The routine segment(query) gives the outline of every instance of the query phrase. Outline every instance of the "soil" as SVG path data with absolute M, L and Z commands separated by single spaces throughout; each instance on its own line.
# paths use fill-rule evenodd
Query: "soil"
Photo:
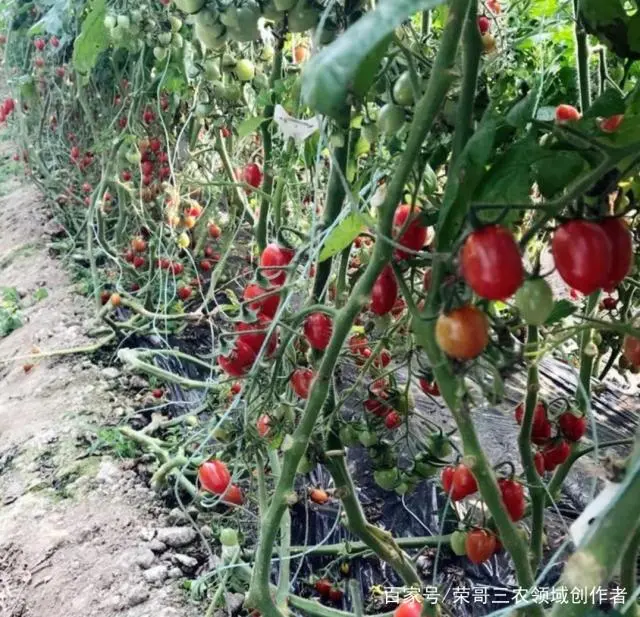
M 39 349 L 44 352 L 91 344 L 85 333 L 95 324 L 90 320 L 94 312 L 87 299 L 77 294 L 64 266 L 49 254 L 47 229 L 51 227 L 36 190 L 13 179 L 4 180 L 0 207 L 0 288 L 14 288 L 18 291 L 22 325 L 0 340 L 0 616 L 5 617 L 107 617 L 113 615 L 132 617 L 188 617 L 196 612 L 181 586 L 186 574 L 178 568 L 175 552 L 154 540 L 158 527 L 166 526 L 185 537 L 180 554 L 198 550 L 195 529 L 175 526 L 186 521 L 163 510 L 151 490 L 144 486 L 126 460 L 118 461 L 100 452 L 100 428 L 132 412 L 121 388 L 129 379 L 114 367 L 99 367 L 83 355 L 56 356 L 27 363 L 22 358 Z M 0 147 L 0 159 L 8 160 L 9 148 Z

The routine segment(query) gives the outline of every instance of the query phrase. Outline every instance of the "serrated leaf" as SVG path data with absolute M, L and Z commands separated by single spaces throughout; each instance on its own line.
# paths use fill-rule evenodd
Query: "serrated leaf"
M 85 74 L 90 72 L 95 65 L 98 57 L 109 46 L 109 36 L 106 28 L 104 24 L 104 19 L 106 15 L 106 4 L 105 0 L 92 0 L 89 6 L 88 13 L 83 21 L 80 34 L 75 40 L 73 54 L 73 65 L 79 72 Z
M 238 134 L 241 138 L 249 135 L 257 131 L 265 120 L 265 118 L 261 116 L 251 117 L 247 118 L 240 123 L 237 129 Z
M 545 323 L 545 325 L 552 325 L 573 314 L 578 310 L 578 305 L 564 299 L 556 302 L 550 314 Z
M 362 231 L 366 224 L 364 217 L 358 213 L 350 213 L 332 230 L 323 245 L 319 258 L 320 262 L 324 261 L 339 253 L 348 246 Z
M 367 92 L 374 78 L 379 58 L 386 48 L 385 41 L 398 25 L 416 12 L 431 9 L 441 4 L 445 0 L 395 0 L 379 3 L 375 9 L 365 14 L 332 43 L 324 48 L 308 62 L 302 73 L 302 97 L 306 104 L 315 111 L 329 116 L 340 115 L 349 94 L 363 94 Z

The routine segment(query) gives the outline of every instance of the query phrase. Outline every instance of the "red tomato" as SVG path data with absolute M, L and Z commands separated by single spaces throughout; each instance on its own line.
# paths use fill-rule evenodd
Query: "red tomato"
M 633 255 L 633 247 L 632 236 L 624 220 L 620 218 L 610 218 L 601 221 L 600 226 L 604 231 L 608 238 L 612 248 L 611 257 L 611 266 L 602 286 L 606 291 L 611 292 L 625 279 L 632 267 Z
M 419 379 L 420 386 L 424 393 L 430 395 L 439 397 L 440 393 L 438 385 L 435 381 L 431 382 L 423 377 Z
M 603 298 L 600 304 L 600 309 L 611 311 L 615 309 L 617 305 L 618 301 L 617 299 L 611 296 Z
M 329 593 L 329 600 L 336 603 L 342 601 L 344 594 L 344 593 L 340 588 L 336 587 L 332 587 Z
M 333 323 L 331 317 L 325 313 L 317 312 L 311 314 L 305 319 L 303 328 L 304 334 L 310 346 L 315 350 L 322 351 L 326 349 L 330 342 L 333 330 Z
M 239 322 L 236 325 L 236 331 L 246 333 L 239 336 L 236 340 L 247 344 L 258 354 L 266 338 L 267 331 L 270 326 L 271 320 L 264 316 L 260 316 L 257 322 L 253 323 Z M 277 333 L 274 332 L 269 341 L 266 351 L 268 356 L 272 355 L 277 346 Z
M 211 460 L 201 464 L 198 471 L 198 478 L 203 488 L 209 492 L 216 494 L 223 494 L 231 482 L 231 477 L 228 469 L 225 463 L 219 460 Z
M 391 355 L 389 351 L 383 348 L 373 361 L 373 365 L 378 368 L 383 368 L 387 367 L 390 363 L 392 359 Z
M 221 368 L 229 375 L 233 377 L 239 377 L 245 375 L 250 369 L 256 358 L 256 352 L 246 342 L 237 340 L 231 352 L 226 356 L 218 356 L 218 362 Z
M 452 501 L 457 501 L 477 491 L 477 484 L 475 478 L 469 468 L 463 464 L 459 464 L 455 468 L 451 467 L 445 467 L 441 473 L 441 479 L 443 488 L 447 494 L 450 494 Z
M 620 114 L 605 118 L 601 119 L 599 122 L 599 127 L 603 132 L 608 133 L 612 133 L 616 132 L 622 123 L 624 119 L 624 114 Z
M 488 530 L 480 529 L 475 529 L 467 533 L 465 545 L 467 555 L 472 563 L 477 564 L 481 563 L 489 559 L 494 553 L 496 549 L 496 536 Z
M 398 412 L 394 411 L 390 411 L 386 416 L 384 420 L 385 425 L 387 429 L 392 430 L 397 428 L 402 425 L 402 418 Z
M 420 617 L 422 611 L 423 605 L 420 601 L 412 597 L 411 599 L 401 602 L 394 612 L 394 617 Z
M 192 294 L 192 289 L 189 285 L 184 285 L 177 288 L 177 294 L 180 299 L 184 301 L 188 299 Z
M 294 392 L 302 399 L 307 399 L 315 374 L 313 370 L 309 368 L 298 368 L 293 373 L 290 380 L 291 386 Z
M 267 414 L 263 414 L 258 418 L 256 427 L 259 435 L 263 438 L 267 436 L 270 430 L 270 418 Z
M 234 395 L 236 395 L 241 392 L 242 388 L 241 384 L 239 382 L 235 382 L 231 385 L 230 392 Z
M 332 588 L 331 582 L 328 579 L 324 578 L 316 581 L 314 585 L 315 589 L 318 593 L 320 595 L 324 597 L 328 597 Z
M 493 300 L 503 300 L 514 294 L 523 282 L 524 272 L 519 248 L 511 232 L 500 225 L 490 225 L 474 231 L 467 237 L 461 252 L 461 264 L 462 274 L 465 280 L 475 293 L 482 297 Z
M 535 422 L 532 424 L 531 439 L 532 442 L 537 445 L 543 445 L 550 439 L 552 427 L 549 421 L 545 419 L 537 423 Z
M 396 301 L 398 292 L 398 285 L 392 268 L 388 264 L 382 271 L 376 280 L 371 291 L 371 301 L 370 308 L 373 313 L 380 316 L 388 313 L 393 307 Z
M 208 226 L 208 231 L 210 236 L 215 239 L 219 238 L 221 234 L 221 228 L 215 223 L 210 223 Z
M 556 108 L 555 116 L 555 120 L 557 124 L 563 124 L 579 120 L 582 116 L 580 112 L 574 107 L 570 105 L 562 104 Z
M 543 450 L 543 454 L 545 466 L 545 470 L 551 471 L 566 461 L 570 454 L 571 449 L 567 441 L 561 439 L 559 442 L 549 445 Z
M 280 297 L 278 293 L 263 288 L 259 285 L 255 283 L 250 283 L 245 289 L 243 296 L 244 300 L 249 302 L 249 307 L 260 315 L 273 318 L 277 312 L 280 301 Z M 261 298 L 258 300 L 255 298 Z
M 436 324 L 436 340 L 439 346 L 447 355 L 459 360 L 470 360 L 481 354 L 488 344 L 488 321 L 486 315 L 473 305 L 466 305 L 454 310 L 447 314 L 443 313 L 439 315 Z
M 241 180 L 253 187 L 256 188 L 260 186 L 262 182 L 263 175 L 260 166 L 255 163 L 249 163 L 242 169 L 241 174 Z
M 478 16 L 477 21 L 478 27 L 481 35 L 486 34 L 490 29 L 490 21 L 488 17 L 481 15 L 483 16 Z
M 587 296 L 595 291 L 608 281 L 612 266 L 612 260 L 613 248 L 607 234 L 601 225 L 583 220 L 572 220 L 560 226 L 555 233 L 552 242 L 552 252 L 557 270 L 564 281 L 571 287 L 576 289 Z
M 587 428 L 587 420 L 586 416 L 578 416 L 569 411 L 567 411 L 558 417 L 558 424 L 562 433 L 569 441 L 576 442 L 580 440 L 585 435 Z
M 363 404 L 367 411 L 378 417 L 385 417 L 391 410 L 391 408 L 383 402 L 389 397 L 385 392 L 377 392 L 374 397 L 366 399 Z
M 223 502 L 229 505 L 234 505 L 241 506 L 244 502 L 243 494 L 240 488 L 236 484 L 231 484 L 228 488 L 224 493 L 222 497 Z
M 164 390 L 161 388 L 156 388 L 152 390 L 152 396 L 155 398 L 159 399 L 163 397 L 164 395 Z
M 413 251 L 418 251 L 422 249 L 427 239 L 427 228 L 422 225 L 419 219 L 420 212 L 419 209 L 408 204 L 402 204 L 397 207 L 394 215 L 393 224 L 393 237 L 400 245 L 404 246 Z M 395 255 L 401 259 L 413 256 L 412 254 L 401 250 L 396 250 Z
M 294 255 L 294 251 L 285 247 L 281 247 L 275 243 L 270 243 L 265 248 L 260 258 L 260 266 L 265 269 L 262 272 L 263 276 L 270 281 L 272 285 L 278 286 L 284 284 L 286 277 L 286 271 L 281 269 L 277 269 L 278 266 L 287 266 L 292 260 Z
M 348 345 L 351 352 L 356 355 L 361 354 L 364 349 L 368 347 L 368 341 L 365 335 L 359 334 L 354 334 L 349 338 Z
M 524 516 L 525 508 L 524 490 L 522 484 L 516 481 L 508 479 L 500 479 L 498 483 L 501 493 L 503 503 L 512 521 L 516 522 Z
M 640 367 L 640 338 L 638 338 L 626 335 L 623 342 L 623 355 L 630 365 L 636 367 Z
M 540 452 L 536 452 L 534 456 L 534 464 L 538 474 L 541 476 L 544 474 L 545 468 L 545 463 L 543 454 Z

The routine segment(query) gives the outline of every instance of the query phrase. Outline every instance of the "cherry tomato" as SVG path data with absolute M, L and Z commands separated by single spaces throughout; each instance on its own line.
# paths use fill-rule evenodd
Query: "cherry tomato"
M 378 355 L 374 358 L 373 363 L 374 366 L 379 369 L 387 367 L 390 363 L 392 359 L 390 352 L 386 349 L 382 349 Z
M 607 296 L 602 300 L 599 307 L 603 310 L 613 311 L 616 307 L 618 303 L 617 299 L 611 296 Z
M 328 502 L 330 498 L 326 491 L 321 488 L 315 488 L 310 491 L 309 495 L 309 499 L 315 503 L 322 505 Z
M 414 102 L 414 94 L 409 71 L 403 72 L 393 85 L 393 97 L 396 103 L 403 106 L 411 106 Z
M 555 115 L 555 120 L 557 124 L 564 124 L 569 122 L 573 122 L 579 120 L 582 116 L 580 112 L 574 107 L 570 105 L 565 104 L 561 104 L 556 108 Z
M 248 163 L 241 171 L 240 180 L 253 187 L 257 188 L 261 185 L 263 176 L 260 166 L 255 163 Z
M 269 280 L 272 285 L 278 286 L 284 284 L 286 277 L 286 271 L 276 267 L 281 266 L 287 266 L 291 261 L 294 255 L 294 251 L 280 246 L 275 243 L 270 243 L 265 248 L 260 258 L 260 266 L 265 269 L 262 272 L 263 276 Z
M 402 107 L 392 103 L 387 103 L 378 111 L 377 122 L 377 126 L 381 133 L 390 137 L 398 133 L 405 123 L 405 112 Z
M 463 277 L 476 294 L 482 297 L 493 300 L 503 300 L 511 296 L 522 284 L 524 272 L 519 248 L 511 232 L 500 225 L 490 225 L 474 231 L 467 237 L 461 252 L 461 267 Z
M 551 436 L 552 428 L 551 423 L 547 420 L 537 423 L 533 423 L 532 427 L 531 436 L 531 440 L 534 444 L 539 445 L 543 445 L 549 440 Z
M 567 441 L 561 440 L 556 443 L 548 445 L 542 452 L 544 458 L 545 470 L 551 471 L 566 461 L 570 454 L 571 449 Z
M 565 438 L 573 442 L 577 442 L 585 435 L 587 428 L 587 420 L 586 416 L 578 416 L 571 412 L 567 411 L 559 416 L 558 423 L 560 430 Z
M 489 54 L 495 51 L 497 46 L 495 37 L 489 32 L 488 32 L 481 36 L 481 39 L 483 47 L 483 51 L 485 54 Z
M 515 304 L 522 318 L 527 324 L 539 326 L 545 323 L 554 307 L 553 293 L 548 283 L 543 278 L 537 277 L 525 281 L 515 294 Z
M 177 295 L 180 299 L 184 301 L 190 298 L 192 294 L 192 289 L 189 285 L 184 285 L 177 288 Z
M 236 341 L 240 341 L 247 344 L 252 348 L 257 356 L 266 338 L 266 333 L 270 325 L 271 321 L 268 317 L 261 315 L 256 323 L 237 322 L 236 327 L 236 331 L 245 333 L 237 337 Z M 268 356 L 272 355 L 277 346 L 277 334 L 274 332 L 269 341 L 266 351 Z
M 564 281 L 571 287 L 586 295 L 590 294 L 607 282 L 612 268 L 612 258 L 613 248 L 607 234 L 601 225 L 583 220 L 572 220 L 560 226 L 555 233 L 552 242 L 552 252 L 557 270 Z
M 262 414 L 257 421 L 256 427 L 259 435 L 263 438 L 267 436 L 270 430 L 270 417 L 266 414 Z
M 393 235 L 395 240 L 401 245 L 406 247 L 412 251 L 420 251 L 423 247 L 427 239 L 427 228 L 421 224 L 419 217 L 420 213 L 419 209 L 407 204 L 402 204 L 397 207 L 394 215 L 393 224 Z M 413 254 L 400 250 L 396 250 L 395 254 L 400 259 L 411 257 Z
M 330 592 L 332 588 L 332 583 L 328 579 L 324 578 L 316 581 L 314 585 L 316 591 L 320 595 L 324 597 L 328 597 Z
M 397 428 L 402 425 L 402 418 L 398 412 L 394 411 L 390 411 L 386 416 L 384 422 L 387 429 L 392 430 Z
M 131 245 L 133 250 L 138 253 L 141 253 L 145 251 L 147 247 L 146 241 L 140 236 L 137 236 L 132 239 Z
M 332 587 L 329 593 L 329 600 L 336 603 L 342 601 L 344 594 L 344 593 L 340 588 L 336 587 Z
M 333 323 L 331 317 L 325 313 L 317 312 L 309 315 L 305 320 L 303 329 L 305 337 L 312 348 L 319 351 L 325 350 L 330 342 L 333 330 Z
M 424 393 L 433 396 L 440 396 L 440 391 L 438 385 L 435 381 L 430 381 L 425 378 L 420 378 L 419 380 L 420 386 Z
M 460 556 L 466 555 L 466 540 L 467 534 L 463 531 L 457 530 L 452 533 L 450 541 L 451 548 L 455 555 Z
M 451 467 L 445 467 L 441 474 L 441 481 L 445 492 L 451 496 L 452 501 L 457 501 L 477 491 L 477 484 L 475 478 L 469 468 L 463 464 L 459 464 L 455 468 Z
M 626 335 L 623 342 L 623 356 L 632 367 L 640 367 L 640 338 L 630 336 Z
M 245 288 L 243 296 L 244 300 L 249 302 L 249 307 L 259 315 L 263 315 L 269 318 L 273 318 L 277 312 L 280 301 L 280 297 L 277 291 L 271 291 L 263 288 L 259 285 L 255 283 L 251 283 Z M 254 299 L 261 297 L 258 301 Z
M 208 491 L 215 494 L 223 494 L 231 482 L 231 477 L 228 469 L 225 463 L 219 460 L 211 460 L 201 464 L 198 471 L 198 478 L 203 488 Z
M 368 347 L 368 341 L 365 335 L 359 334 L 354 334 L 349 338 L 348 343 L 349 348 L 352 354 L 356 355 L 361 354 L 364 349 Z
M 236 484 L 231 484 L 227 489 L 222 496 L 222 501 L 229 505 L 234 505 L 241 506 L 244 502 L 244 498 L 241 490 Z
M 490 30 L 491 22 L 487 16 L 482 15 L 477 18 L 478 29 L 479 29 L 481 35 L 486 34 Z
M 394 612 L 394 617 L 420 617 L 422 610 L 424 604 L 415 598 L 411 598 L 402 602 L 401 602 Z
M 620 218 L 610 218 L 601 221 L 600 226 L 608 237 L 612 248 L 611 259 L 611 265 L 602 287 L 609 292 L 613 291 L 625 278 L 628 275 L 632 265 L 633 257 L 633 247 L 632 236 L 624 220 Z
M 470 360 L 481 354 L 488 344 L 488 321 L 486 315 L 473 305 L 467 305 L 454 310 L 447 314 L 443 313 L 439 315 L 436 324 L 436 340 L 439 346 L 447 355 L 459 360 Z
M 391 410 L 391 408 L 383 402 L 389 397 L 385 392 L 376 392 L 374 397 L 365 400 L 363 404 L 367 411 L 378 417 L 385 417 Z
M 237 340 L 231 352 L 226 356 L 218 356 L 218 362 L 221 368 L 229 375 L 233 377 L 239 377 L 245 375 L 249 370 L 253 364 L 256 358 L 256 352 L 246 342 Z
M 501 493 L 503 503 L 512 521 L 516 522 L 524 516 L 525 508 L 524 490 L 522 485 L 516 481 L 508 479 L 500 479 L 498 483 Z
M 606 133 L 612 133 L 616 132 L 624 120 L 624 114 L 619 114 L 606 118 L 602 118 L 599 122 L 599 126 L 600 130 Z
M 377 315 L 384 315 L 391 311 L 397 299 L 398 287 L 393 269 L 387 264 L 376 280 L 371 291 L 371 302 L 370 307 L 372 312 Z
M 487 530 L 481 529 L 475 529 L 467 533 L 466 543 L 465 546 L 467 555 L 471 562 L 475 564 L 479 564 L 489 559 L 494 554 L 496 547 L 496 536 Z
M 290 380 L 291 386 L 294 392 L 301 398 L 307 400 L 309 393 L 315 374 L 313 370 L 309 368 L 298 368 L 293 373 Z

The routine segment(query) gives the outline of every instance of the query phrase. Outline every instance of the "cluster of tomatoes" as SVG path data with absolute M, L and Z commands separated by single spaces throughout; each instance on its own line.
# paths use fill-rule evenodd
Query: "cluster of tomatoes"
M 314 584 L 314 588 L 320 597 L 322 599 L 337 603 L 342 601 L 344 594 L 343 590 L 339 587 L 335 585 L 327 578 L 320 578 Z
M 223 502 L 230 505 L 242 505 L 244 501 L 242 490 L 235 484 L 231 483 L 231 476 L 227 466 L 224 462 L 216 459 L 203 462 L 198 469 L 198 479 L 203 489 L 213 494 L 220 495 Z

